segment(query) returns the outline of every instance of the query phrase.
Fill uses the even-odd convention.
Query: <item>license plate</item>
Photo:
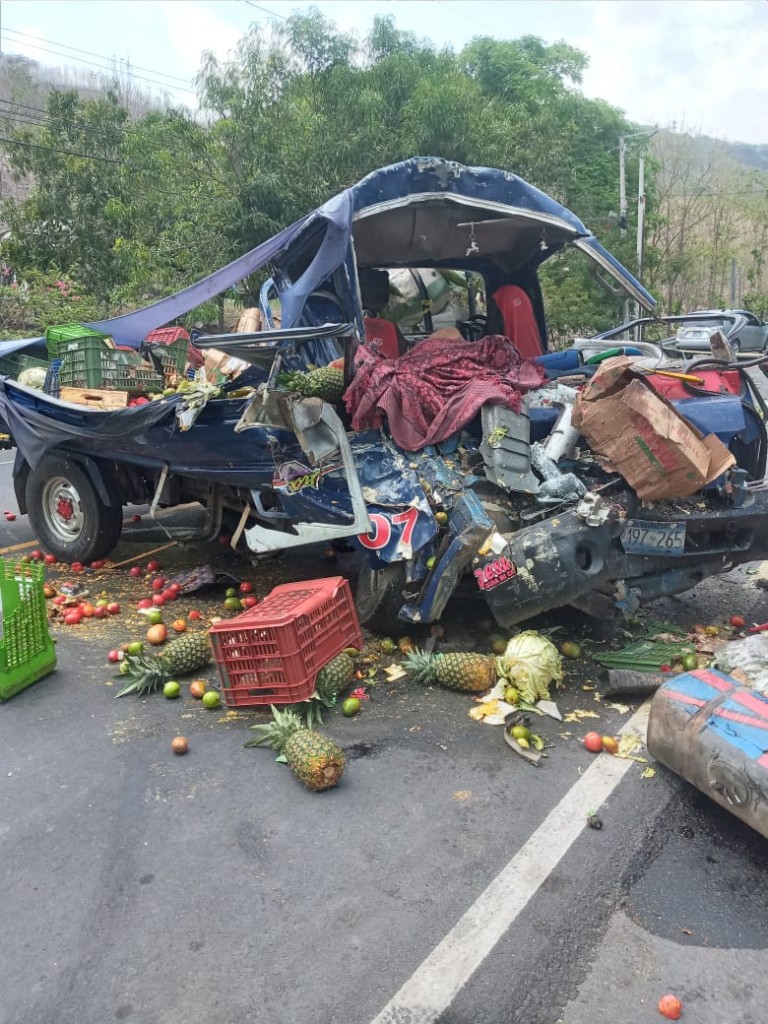
[[[625,552],[629,554],[678,554],[684,551],[686,530],[685,523],[667,523],[629,520],[626,525],[621,537],[622,542]]]

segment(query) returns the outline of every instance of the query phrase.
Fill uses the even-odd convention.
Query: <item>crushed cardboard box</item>
[[[642,500],[688,497],[713,481],[735,463],[735,458],[713,433],[705,437],[682,417],[669,402],[653,391],[632,369],[633,361],[627,357],[617,357],[605,361],[577,399],[573,410],[573,424],[583,434],[603,468],[620,473]]]

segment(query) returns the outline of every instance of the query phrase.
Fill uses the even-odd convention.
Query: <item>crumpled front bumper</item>
[[[473,558],[471,569],[498,624],[510,627],[540,613],[570,604],[596,615],[618,610],[631,614],[644,601],[690,589],[706,577],[738,564],[768,557],[768,490],[752,492],[746,503],[736,506],[712,500],[693,504],[687,514],[654,507],[633,512],[633,521],[643,517],[651,524],[663,517],[665,522],[684,522],[686,531],[685,550],[667,554],[627,554],[621,541],[624,520],[608,520],[597,526],[588,526],[573,509],[504,536],[505,545],[496,544],[493,552]]]

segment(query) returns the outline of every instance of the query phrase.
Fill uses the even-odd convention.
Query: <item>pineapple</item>
[[[337,785],[341,778],[345,764],[344,752],[330,739],[303,726],[301,719],[296,712],[288,709],[281,712],[272,705],[273,722],[250,727],[257,735],[246,743],[245,747],[256,746],[267,742],[290,766],[296,777],[311,791],[321,791]]]
[[[315,683],[315,692],[324,706],[329,708],[334,706],[340,693],[352,682],[354,673],[354,662],[348,654],[342,652],[333,659],[318,672]]]
[[[197,671],[207,665],[211,659],[210,641],[207,633],[187,633],[169,642],[161,655],[153,656],[139,655],[127,657],[122,664],[128,668],[121,668],[121,674],[127,677],[126,683],[115,696],[119,697],[135,692],[141,696],[158,690],[170,679]]]
[[[436,682],[450,689],[466,692],[477,693],[487,690],[496,683],[496,658],[476,653],[447,653],[434,655],[426,654],[417,649],[405,658],[405,668],[418,682],[429,683]]]
[[[304,373],[299,371],[280,374],[279,382],[290,390],[309,397],[319,397],[325,401],[333,404],[341,400],[345,390],[343,370],[337,368],[325,367]]]

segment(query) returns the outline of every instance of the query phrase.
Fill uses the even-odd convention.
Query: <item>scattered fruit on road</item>
[[[193,680],[189,687],[190,694],[193,698],[200,699],[203,697],[207,689],[206,682],[203,680]]]
[[[154,646],[162,644],[166,641],[168,634],[165,625],[159,623],[151,626],[148,630],[146,636],[147,641]]]
[[[682,1011],[682,1004],[678,997],[671,994],[667,994],[660,999],[658,1005],[658,1012],[667,1019],[676,1020],[680,1018]]]
[[[171,627],[174,631],[178,633],[184,633],[187,629],[187,624],[185,620],[180,618],[173,621]]]
[[[357,714],[361,707],[361,701],[357,698],[350,698],[345,699],[342,705],[342,712],[344,716],[351,717]]]
[[[174,754],[179,755],[183,755],[187,753],[189,748],[187,738],[182,736],[176,736],[171,743],[171,748]]]
[[[699,666],[698,656],[692,653],[689,653],[682,656],[681,661],[682,668],[688,671],[696,670]]]
[[[742,616],[736,615],[732,615],[729,620],[732,627],[739,629],[743,628],[746,624],[745,620]]]
[[[581,648],[579,644],[571,641],[567,641],[562,644],[560,648],[560,653],[565,657],[571,659],[577,659],[581,657]]]
[[[174,699],[180,696],[181,689],[180,684],[176,681],[167,681],[163,687],[163,696],[168,699]]]
[[[611,754],[616,754],[619,748],[619,744],[616,738],[611,736],[602,736],[602,749]]]
[[[583,741],[585,748],[592,753],[597,753],[603,750],[603,738],[598,732],[591,732],[586,734]]]
[[[207,690],[202,697],[202,704],[208,709],[214,709],[220,706],[220,696],[217,690]]]

